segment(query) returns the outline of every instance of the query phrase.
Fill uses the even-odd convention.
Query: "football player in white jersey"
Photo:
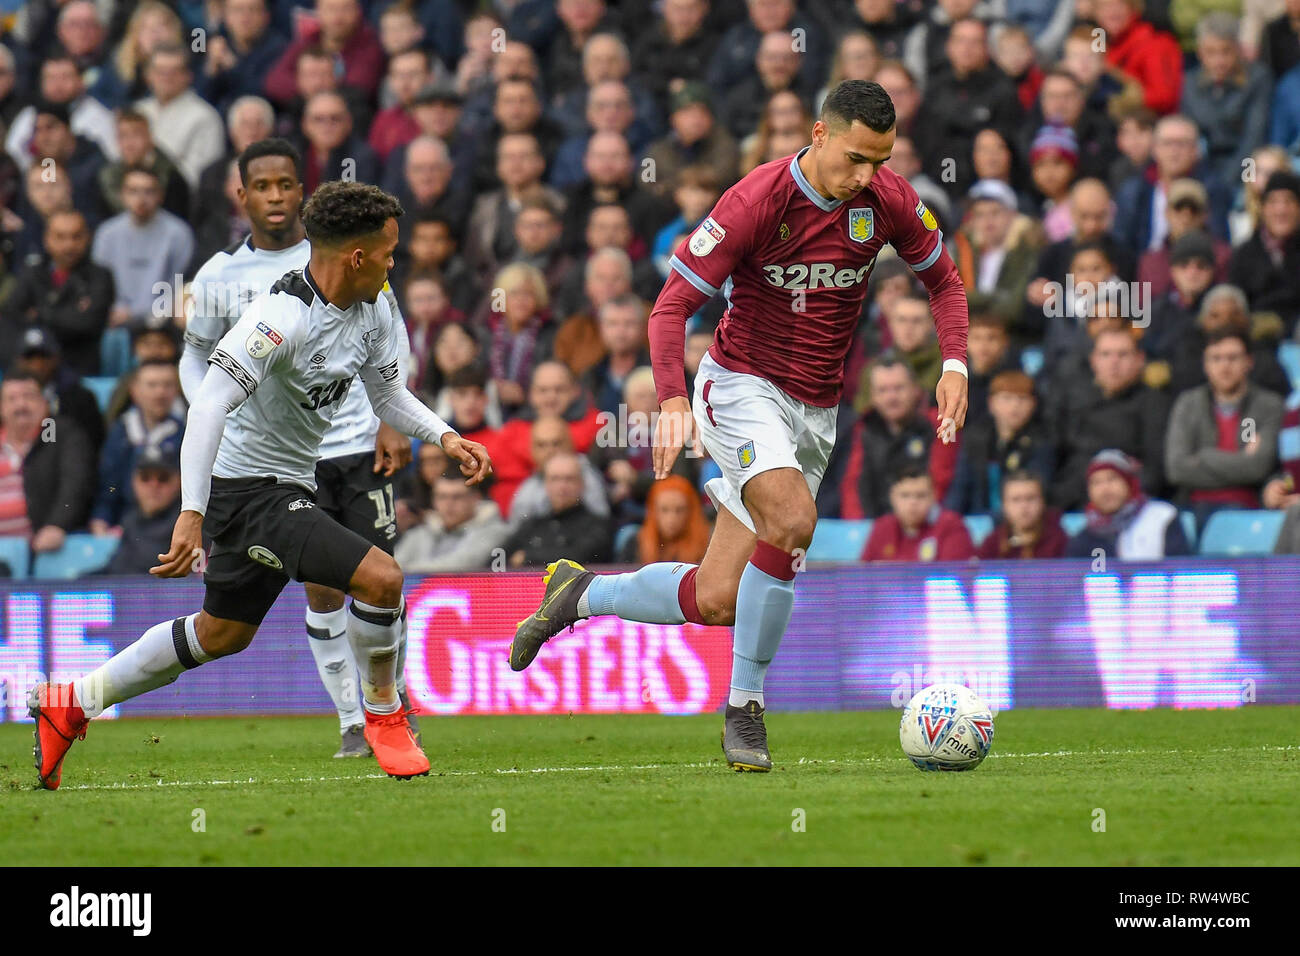
[[[396,687],[396,662],[401,630],[403,575],[394,558],[317,508],[315,477],[319,448],[334,415],[358,375],[378,416],[404,434],[441,445],[473,485],[491,474],[491,461],[482,445],[463,439],[405,388],[397,322],[382,292],[397,243],[401,203],[377,187],[351,182],[323,183],[302,210],[311,249],[309,265],[286,275],[256,300],[217,345],[191,411],[182,450],[182,507],[169,550],[150,571],[160,577],[185,577],[200,554],[203,530],[214,542],[204,577],[205,599],[201,612],[156,624],[105,664],[68,684],[37,683],[29,696],[29,712],[36,720],[36,762],[41,787],[57,789],[67,749],[107,707],[175,681],[184,671],[245,649],[289,578],[332,587],[351,595],[346,632],[360,671],[366,738],[384,772],[400,779],[429,773],[429,762],[410,731]]]
[[[251,143],[238,158],[241,177],[240,199],[251,227],[251,235],[212,256],[194,276],[180,368],[181,383],[188,401],[194,401],[216,344],[255,299],[286,273],[306,266],[311,251],[300,218],[303,195],[300,154],[290,142],[275,138]],[[342,401],[323,440],[316,472],[318,507],[380,548],[392,553],[396,538],[394,495],[391,476],[410,461],[410,441],[375,417],[363,388],[353,387]],[[307,583],[306,631],[319,676],[335,705],[340,724],[341,742],[335,757],[367,757],[371,752],[364,738],[357,669],[347,641],[343,592]],[[411,710],[403,675],[406,643],[404,631],[398,662],[398,690],[418,742],[420,730]],[[386,285],[385,297],[400,320],[396,299]]]

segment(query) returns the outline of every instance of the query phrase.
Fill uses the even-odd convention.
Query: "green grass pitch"
[[[1295,813],[1300,751],[1294,732],[1300,707],[1247,707],[1233,711],[1009,711],[998,716],[993,754],[972,773],[921,773],[908,764],[897,746],[897,712],[770,714],[767,721],[777,769],[768,775],[726,771],[719,746],[720,716],[425,717],[421,723],[434,774],[404,783],[384,777],[373,760],[332,760],[337,723],[327,718],[140,719],[95,723],[70,753],[59,792],[33,791],[30,724],[0,725],[0,860],[7,865],[617,864],[860,865],[1295,865],[1300,863],[1300,822]]]

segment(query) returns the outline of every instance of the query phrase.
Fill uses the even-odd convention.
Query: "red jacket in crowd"
[[[487,448],[493,464],[494,482],[490,495],[500,508],[503,515],[509,515],[510,504],[519,485],[534,473],[535,466],[531,453],[531,434],[533,419],[514,418],[504,423],[489,442],[483,442]],[[584,454],[591,448],[600,429],[599,413],[592,403],[586,403],[585,414],[568,422],[575,453]]]
[[[1143,86],[1145,106],[1162,115],[1175,111],[1180,104],[1183,75],[1183,55],[1178,42],[1172,34],[1159,30],[1149,22],[1134,18],[1118,37],[1110,38],[1106,52],[1107,64],[1118,68]]]
[[[910,535],[904,532],[896,516],[890,514],[875,520],[861,559],[865,561],[958,561],[975,557],[975,549],[962,517],[954,512],[935,508],[931,518],[916,532]]]
[[[1060,524],[1060,512],[1049,509],[1044,516],[1042,527],[1038,536],[1033,542],[1018,542],[1013,544],[1010,540],[1010,528],[1005,521],[999,523],[983,541],[978,549],[977,557],[988,560],[1005,559],[1057,558],[1064,557],[1068,538]]]
[[[363,19],[339,53],[344,69],[344,75],[339,78],[339,86],[355,87],[368,98],[374,97],[385,72],[385,54],[374,29]],[[304,50],[320,42],[320,26],[316,23],[305,23],[297,40],[293,41],[267,75],[265,86],[267,94],[273,101],[282,104],[290,103],[298,95],[296,71],[298,58]]]

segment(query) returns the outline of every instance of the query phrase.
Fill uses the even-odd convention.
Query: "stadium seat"
[[[119,539],[111,536],[97,536],[89,534],[69,534],[66,539],[64,547],[58,551],[37,555],[34,562],[33,576],[39,579],[72,579],[97,572],[106,565],[118,548]]]
[[[1181,511],[1180,517],[1185,535],[1190,549],[1195,552],[1197,539],[1195,515],[1191,512],[1187,511]]]
[[[985,515],[972,515],[963,517],[964,522],[974,545],[978,548],[983,541],[992,531],[994,527],[994,522],[991,516]]]
[[[106,412],[110,400],[118,382],[116,378],[104,376],[105,377],[86,377],[81,380],[81,384],[95,396],[101,412]]]
[[[1061,522],[1061,526],[1067,536],[1072,537],[1076,535],[1083,529],[1086,524],[1086,515],[1081,512],[1069,512],[1062,515]]]
[[[1031,377],[1036,377],[1043,367],[1045,360],[1043,351],[1040,347],[1029,346],[1022,350],[1020,358],[1022,371]]]
[[[1300,389],[1300,343],[1289,341],[1280,343],[1278,350],[1278,360],[1287,374],[1293,389]]]
[[[616,562],[620,560],[620,556],[630,540],[634,538],[640,530],[641,525],[631,524],[619,528],[615,535],[614,546],[614,559]]]
[[[1279,510],[1226,510],[1213,513],[1206,523],[1200,539],[1199,553],[1203,555],[1230,556],[1271,554],[1284,518],[1284,512]]]
[[[30,568],[30,548],[28,540],[23,537],[9,536],[0,538],[0,560],[9,566],[11,579],[22,579],[28,576]]]
[[[810,562],[846,562],[859,560],[871,530],[872,520],[821,519],[817,523],[813,539],[808,551],[807,558]]]

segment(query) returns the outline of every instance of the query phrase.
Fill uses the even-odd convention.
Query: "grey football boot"
[[[751,699],[743,708],[728,705],[725,712],[725,723],[722,735],[722,745],[728,766],[735,771],[769,772],[772,767],[764,721],[764,708]]]
[[[537,611],[519,623],[510,647],[510,665],[513,671],[522,671],[534,660],[545,642],[565,628],[573,626],[580,618],[577,612],[578,601],[595,575],[572,560],[561,559],[548,565],[543,580],[545,588],[542,602]]]
[[[338,751],[334,754],[334,758],[372,757],[372,750],[365,739],[362,725],[354,725],[347,728],[341,735],[341,743]]]

